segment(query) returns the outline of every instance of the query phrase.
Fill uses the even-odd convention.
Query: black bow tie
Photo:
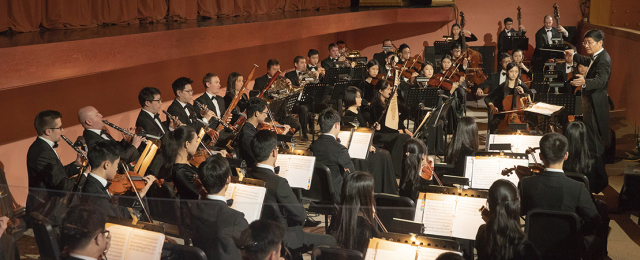
[[[298,77],[303,73],[301,72],[297,72]]]
[[[551,32],[553,30],[549,29],[547,30],[545,31],[547,32]]]
[[[280,168],[281,167],[277,166],[275,167],[274,168],[274,173],[277,174],[280,172]]]
[[[336,141],[339,143],[341,143],[341,140],[338,138],[336,138]]]
[[[591,55],[590,60],[593,61],[595,60],[597,56],[595,55],[593,56],[592,57]]]
[[[212,95],[211,98],[211,100],[215,100],[216,96],[214,95]]]
[[[58,147],[58,143],[56,141],[52,147],[53,148],[57,148]]]
[[[155,114],[154,119],[158,119],[156,120],[161,121],[159,115],[160,114]]]
[[[111,184],[111,182],[107,182],[107,183],[104,188],[106,190],[108,190],[108,188]]]
[[[108,135],[106,129],[105,131],[104,129],[100,131],[100,135]]]
[[[330,59],[334,62],[338,61],[336,60],[338,59],[332,58]]]

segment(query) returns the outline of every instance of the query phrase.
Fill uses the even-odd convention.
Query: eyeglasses
[[[63,127],[58,127],[56,128],[47,128],[49,129],[56,130],[54,129],[59,129],[61,132],[63,129]]]
[[[183,92],[187,92],[191,94],[193,94],[194,90],[193,89],[191,90],[183,90]]]
[[[161,103],[162,101],[162,99],[157,99],[159,100],[149,100],[149,102],[153,102],[156,101]]]
[[[597,43],[595,41],[593,42],[585,41],[581,44],[586,47],[586,46],[591,45]]]

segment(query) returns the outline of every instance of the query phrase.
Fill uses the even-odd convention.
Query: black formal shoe
[[[316,221],[308,217],[307,218],[305,222],[304,227],[316,227],[322,223],[321,221]]]
[[[308,141],[309,139],[306,134],[302,134],[301,138],[299,139],[302,141]]]

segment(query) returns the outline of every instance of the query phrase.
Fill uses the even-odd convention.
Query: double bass
[[[475,93],[477,91],[477,87],[487,79],[487,76],[484,74],[482,66],[483,64],[483,58],[481,53],[472,49],[468,48],[466,41],[466,37],[462,36],[462,55],[468,60],[468,64],[465,70],[465,82],[468,87],[467,92],[471,93]],[[461,10],[460,15],[460,20],[461,32],[463,32],[464,27],[466,24],[464,13]]]

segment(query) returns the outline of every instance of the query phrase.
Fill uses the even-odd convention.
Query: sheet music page
[[[426,247],[420,247],[418,251],[418,253],[417,260],[435,260],[439,255],[443,253],[452,252],[460,254],[462,257],[462,253],[455,251],[446,250],[434,248]]]
[[[289,161],[289,165],[287,171],[285,175],[279,174],[282,177],[287,179],[291,187],[300,188],[309,190],[315,164],[315,157],[311,156],[289,155],[291,159]]]
[[[415,260],[417,252],[417,247],[413,246],[409,244],[393,242],[385,240],[379,240],[377,243],[376,253],[373,259],[376,260],[387,260],[391,259],[400,260]]]
[[[521,137],[520,135],[520,140],[518,149],[518,153],[525,153],[528,148],[531,147],[539,147],[539,143],[542,136],[526,135],[522,135]],[[536,150],[533,155],[536,158],[537,162],[542,163],[539,153],[540,150]],[[529,163],[533,163],[535,162],[532,156],[528,154],[529,162]]]
[[[230,183],[225,193],[225,199],[228,200],[233,198],[233,194],[236,186],[236,183]]]
[[[458,196],[457,200],[457,204],[453,228],[452,235],[454,237],[475,240],[478,228],[485,223],[482,219],[479,209],[486,204],[486,199],[484,198],[466,197]]]
[[[489,144],[504,144],[508,143],[511,144],[511,148],[513,152],[517,152],[516,150],[518,147],[518,135],[505,135],[491,134],[491,136]],[[488,150],[491,152],[500,152],[497,150]]]
[[[506,179],[512,182],[517,187],[519,180],[519,179],[515,173],[510,175],[511,176],[502,176],[501,171],[507,168],[512,168],[516,166],[528,166],[528,160],[526,159],[501,158],[500,161],[498,175],[497,173],[498,178],[502,179]]]
[[[418,198],[416,202],[416,208],[413,222],[421,222],[422,224],[424,214],[425,206],[425,201],[426,193],[420,192]]]
[[[129,246],[126,255],[125,260],[160,260],[160,255],[164,242],[165,235],[161,233],[155,232],[139,229],[134,229],[132,233],[129,242]]]
[[[349,148],[349,144],[348,144],[350,136],[351,136],[351,131],[340,131],[340,132],[337,137],[339,140],[340,138],[340,144],[341,144],[346,147]]]
[[[534,104],[531,108],[527,108],[523,111],[526,111],[544,115],[549,116],[561,109],[564,108],[561,106],[553,105],[541,102]]]
[[[424,215],[422,221],[425,227],[424,232],[426,234],[449,236],[451,237],[456,205],[456,195],[450,195],[427,193],[425,204]]]
[[[477,158],[477,157],[472,159],[473,161],[472,177],[470,180],[470,184],[471,188],[478,189],[489,189],[492,183],[499,178],[501,169],[498,162],[499,162],[500,158],[490,157],[483,157]]]
[[[465,168],[464,177],[466,178],[471,182],[473,175],[473,164],[475,160],[475,157],[473,156],[467,156],[465,159]],[[468,184],[471,185],[471,183]],[[467,187],[466,185],[465,187]]]
[[[235,191],[233,195],[233,203],[231,208],[244,213],[244,216],[248,223],[250,223],[260,218],[263,203],[266,192],[266,188],[264,187],[240,184],[235,184]]]
[[[364,259],[362,260],[374,260],[375,258],[378,241],[382,240],[378,238],[375,238],[375,237],[370,239],[368,246],[364,253]]]
[[[369,151],[371,138],[372,133],[354,132],[350,143],[349,152],[350,157],[360,159],[366,159],[367,152]]]
[[[110,223],[106,223],[106,230],[109,230],[111,236],[110,247],[107,253],[107,258],[111,260],[124,260],[128,245],[129,240],[132,232],[135,228],[114,224]]]
[[[288,170],[291,158],[292,155],[288,154],[278,154],[275,164],[278,167],[280,167],[280,170],[278,174],[281,177],[286,178],[287,174],[288,174]]]

